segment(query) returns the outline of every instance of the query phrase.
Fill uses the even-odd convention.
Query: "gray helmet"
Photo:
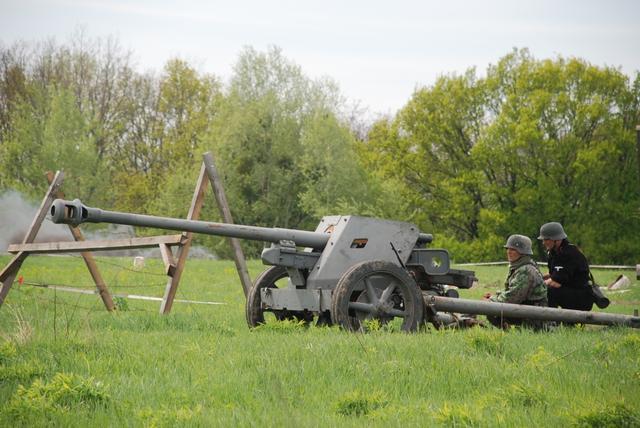
[[[524,255],[532,255],[532,244],[531,240],[527,236],[516,234],[509,236],[505,245],[504,244],[504,248],[508,248],[513,249]]]
[[[568,238],[561,224],[557,222],[550,222],[542,225],[540,229],[540,235],[537,240],[549,239],[552,240],[562,240]]]

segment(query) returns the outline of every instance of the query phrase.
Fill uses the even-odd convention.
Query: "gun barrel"
[[[426,303],[438,311],[488,315],[509,318],[513,318],[588,324],[605,325],[619,325],[640,328],[640,317],[608,313],[583,311],[513,304],[434,296],[430,296]]]
[[[330,234],[290,229],[251,226],[170,218],[110,211],[89,207],[83,204],[77,199],[70,201],[56,199],[53,203],[50,210],[51,218],[54,223],[59,223],[75,225],[88,222],[93,223],[109,223],[156,228],[170,230],[183,231],[267,242],[293,241],[297,246],[323,249],[329,240]]]

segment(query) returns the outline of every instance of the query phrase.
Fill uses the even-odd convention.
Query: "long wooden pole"
[[[233,220],[222,183],[219,177],[211,152],[206,152],[203,156],[203,160],[210,183],[221,215],[225,223],[234,224]],[[236,267],[245,296],[246,297],[252,285],[245,258],[239,239],[230,237],[228,241],[232,251]]]
[[[50,207],[62,183],[64,176],[63,171],[58,171],[52,179],[48,190],[44,197],[40,207],[34,218],[22,243],[25,244],[33,242]],[[0,305],[1,307],[11,288],[17,274],[22,264],[29,254],[28,252],[20,251],[0,273],[0,281],[2,284],[0,291]],[[15,214],[20,216],[20,213]]]
[[[175,269],[171,270],[167,267],[167,274],[172,273],[172,276],[168,279],[160,309],[160,314],[168,314],[171,310],[172,306],[186,261],[191,244],[193,232],[183,232],[184,244],[180,246],[177,252],[177,261],[175,265]],[[193,196],[191,205],[187,217],[190,220],[196,220],[199,218],[204,198],[204,193],[206,188],[205,169],[204,165],[202,165],[199,176]]]
[[[115,310],[115,305],[106,284],[101,275],[95,260],[90,252],[84,250],[81,255],[90,273],[102,300],[107,310],[111,311]],[[68,225],[70,231],[75,241],[79,242],[86,241],[79,228]],[[56,197],[59,198],[64,199],[64,193],[58,189],[56,192]],[[47,176],[49,183],[52,183],[53,179],[53,173],[48,171]]]

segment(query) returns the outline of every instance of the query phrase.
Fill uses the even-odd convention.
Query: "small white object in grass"
[[[133,265],[134,269],[140,270],[144,268],[145,264],[145,258],[141,256],[135,256],[133,260]]]
[[[617,290],[626,289],[630,288],[631,284],[631,282],[627,276],[623,275],[619,275],[616,279],[615,281],[610,284],[606,287],[610,290]]]

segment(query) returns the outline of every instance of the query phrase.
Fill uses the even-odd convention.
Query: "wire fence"
[[[67,285],[51,284],[40,282],[22,281],[14,281],[20,286],[30,286],[57,291],[90,295],[98,295],[99,291],[94,288]],[[120,293],[112,293],[111,296],[118,298],[125,298],[135,300],[140,300],[162,302],[164,298],[160,297],[140,295],[136,294]],[[222,302],[203,301],[186,299],[175,299],[174,302],[183,303],[213,305],[225,305],[228,303]],[[179,290],[180,296],[185,297],[183,293]]]
[[[75,293],[87,295],[98,295],[99,293],[94,284],[57,284],[41,282],[27,281],[21,276],[15,280],[14,284],[21,286],[25,285],[64,293]],[[123,272],[128,272],[138,275],[167,278],[167,274],[143,268],[134,268],[103,258],[94,259],[98,264],[117,269],[113,274],[116,278]],[[134,283],[127,283],[117,282],[110,285],[110,289],[145,289],[149,290],[166,288],[166,280],[162,282],[142,284],[138,282]],[[78,305],[79,297],[74,304],[53,298],[47,298],[40,295],[35,297],[40,301],[90,311],[105,311],[100,307],[89,307]],[[117,292],[110,295],[115,298],[157,302],[163,302],[163,297]],[[226,305],[225,302],[206,301],[187,299],[183,291],[178,289],[179,298],[173,302],[197,305]],[[458,267],[487,266],[508,266],[508,261],[466,263],[454,264]],[[622,265],[589,265],[593,268],[600,269],[627,270],[638,270],[638,266]],[[81,255],[68,254],[59,256],[80,259]],[[136,311],[154,312],[146,309],[136,308]],[[546,266],[546,262],[536,262],[541,266]],[[16,287],[17,291],[21,291],[21,287]]]
[[[111,281],[109,286],[110,290],[139,289],[154,290],[166,288],[166,274],[142,268],[132,268],[121,263],[106,260],[103,258],[95,258],[96,263],[118,269],[112,274],[115,279],[124,272],[140,275],[165,278],[165,281],[143,284],[138,282],[134,283],[124,283],[120,281]],[[17,285],[16,290],[20,291],[21,286],[28,286],[51,290],[55,292],[74,293],[88,295],[99,295],[100,293],[96,288],[95,284],[91,283],[83,284],[71,284],[28,281],[21,275],[15,279],[13,286]],[[128,293],[118,292],[109,294],[114,298],[118,298],[145,301],[160,302],[164,301],[162,297]],[[174,299],[174,303],[184,303],[198,305],[226,305],[226,302],[203,301],[199,300],[187,299],[183,291],[179,288],[177,292],[181,299]],[[88,310],[103,311],[104,309],[91,308],[74,305],[70,303],[59,300],[56,304],[72,306],[82,309]],[[82,259],[82,255],[66,254],[57,257],[65,257],[78,259]],[[46,300],[41,297],[37,296],[38,300]],[[55,299],[49,299],[52,304]]]

